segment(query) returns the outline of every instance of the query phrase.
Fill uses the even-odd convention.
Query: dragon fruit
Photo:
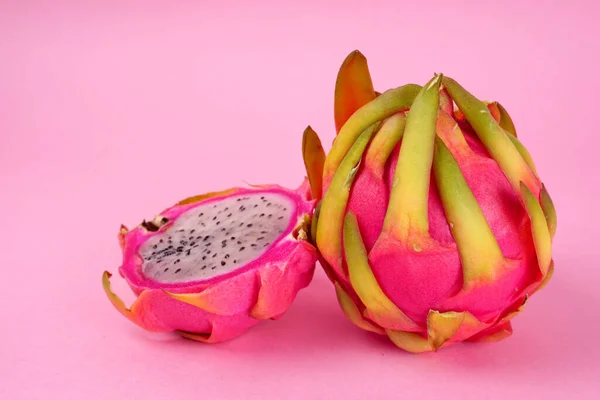
[[[336,84],[334,113],[337,135],[322,168],[322,194],[312,224],[321,263],[334,286],[342,310],[355,325],[365,330],[388,336],[397,347],[416,353],[433,351],[464,341],[496,341],[512,334],[511,319],[522,310],[528,298],[547,283],[553,272],[551,243],[556,227],[556,213],[551,199],[536,170],[531,156],[516,136],[514,124],[505,109],[496,102],[483,103],[449,77],[437,74],[424,86],[409,84],[379,94],[374,90],[366,59],[358,52],[352,52],[340,68]]]
[[[138,297],[130,308],[111,290],[108,271],[103,274],[103,286],[108,297],[117,310],[135,324],[151,332],[176,332],[187,338],[210,343],[220,342],[234,338],[262,320],[279,318],[289,307],[300,289],[306,287],[312,279],[317,256],[315,247],[309,243],[308,236],[314,203],[306,182],[295,191],[274,185],[232,189],[188,198],[167,209],[150,221],[145,221],[131,231],[122,226],[119,237],[124,260],[118,271]]]

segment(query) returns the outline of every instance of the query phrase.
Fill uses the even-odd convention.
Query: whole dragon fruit
[[[133,230],[122,227],[119,236],[123,257],[120,273],[138,297],[129,309],[112,291],[109,280],[111,274],[106,271],[103,276],[103,286],[108,297],[117,310],[134,323],[149,331],[166,332],[174,331],[187,338],[205,342],[219,342],[234,338],[262,320],[278,318],[286,311],[299,291],[311,282],[317,257],[316,250],[307,240],[314,203],[305,182],[300,188],[294,191],[275,185],[232,189],[188,198],[162,212],[151,221],[145,221]]]
[[[322,198],[317,207],[312,227],[323,266],[334,285],[341,308],[350,320],[360,328],[387,336],[399,347],[410,352],[434,351],[460,341],[494,341],[512,334],[511,319],[522,310],[529,296],[541,288],[552,276],[551,239],[556,229],[556,216],[553,204],[537,173],[529,153],[517,139],[512,121],[504,108],[497,103],[485,103],[477,99],[452,79],[438,74],[423,87],[409,84],[379,94],[374,91],[366,60],[358,51],[347,57],[339,71],[335,93],[335,121],[338,134],[323,165]],[[314,138],[315,134],[309,127],[304,136]]]

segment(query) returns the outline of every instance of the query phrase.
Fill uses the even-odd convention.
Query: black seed
[[[214,220],[218,219],[217,218],[217,216],[215,216],[211,219]]]
[[[238,202],[241,201],[241,198],[239,198],[235,200]]]
[[[179,243],[182,245],[186,245],[187,243],[187,241],[183,240],[182,239]]]
[[[242,244],[242,242],[238,240],[237,243],[238,245]]]
[[[229,253],[228,255],[227,253],[224,258],[227,259],[230,257]]]
[[[272,216],[272,214],[270,214],[269,213],[268,218],[271,218]]]
[[[191,242],[190,245],[190,246],[194,246],[195,244],[195,242]]]
[[[239,225],[240,227],[243,226],[244,223],[242,221]]]
[[[223,239],[221,243],[224,244],[227,242],[227,239],[224,240]]]
[[[187,249],[186,255],[189,256],[191,252],[191,249],[189,249],[188,251]]]
[[[260,231],[261,234],[265,234],[268,232],[266,231]]]
[[[236,264],[238,260],[233,260],[233,263]]]
[[[206,227],[205,222],[204,224],[202,221],[201,226]]]
[[[160,238],[159,243],[163,243],[163,239],[161,239]]]
[[[228,211],[229,208],[227,207],[225,207],[224,211]]]
[[[246,225],[248,226],[246,227],[252,227],[252,224],[250,223]]]
[[[201,213],[200,212],[199,217],[201,217],[205,214]]]
[[[164,272],[167,272],[169,269],[169,267],[168,267],[164,269]]]
[[[202,260],[205,260],[206,258],[206,256],[204,256],[203,255]]]
[[[203,241],[207,241],[210,237],[210,235],[208,235],[204,237]]]
[[[192,233],[196,232],[195,231],[195,229],[193,229],[189,232]]]
[[[183,251],[184,247],[183,249],[183,246],[179,246],[176,250],[179,252]]]
[[[253,207],[253,208],[257,208],[258,205],[256,203]]]
[[[141,226],[145,228],[147,231],[154,232],[158,231],[160,227],[153,223],[154,222],[149,222],[144,220],[141,224]]]
[[[223,227],[222,229],[221,227],[221,231],[226,231],[226,228]]]
[[[212,257],[213,258],[215,258],[216,257],[218,253],[214,253]]]
[[[175,272],[175,273],[179,273],[181,270],[181,268],[178,268]]]
[[[223,243],[221,247],[224,248],[226,247],[226,243]]]
[[[156,249],[157,247],[157,245],[153,245],[153,247],[151,248]]]
[[[257,240],[262,240],[265,238],[263,237],[258,237]]]
[[[216,225],[219,225],[220,223],[220,221],[218,221],[217,220]]]
[[[226,262],[225,261],[221,261],[221,266],[225,266],[226,264]]]
[[[285,211],[287,211],[287,208],[282,209]]]
[[[216,268],[216,266],[214,266],[210,269],[215,270]]]
[[[233,236],[229,239],[231,240],[235,240],[235,237]]]
[[[261,212],[260,217],[264,217],[265,215],[266,214],[262,213]]]
[[[283,216],[281,216],[276,219],[280,220],[283,219]]]
[[[244,247],[242,247],[238,250],[241,251],[242,251],[246,248]]]
[[[157,264],[162,262],[164,260],[160,259],[156,262]]]
[[[207,265],[204,265],[200,268],[203,270],[207,268]]]
[[[207,254],[210,254],[211,252],[211,250],[209,250],[208,249]]]
[[[253,243],[252,242],[251,247],[256,247],[257,245]]]
[[[233,216],[232,215],[232,213],[230,213],[226,216],[229,217]]]
[[[272,204],[270,201],[268,204],[267,202],[267,207],[271,206]]]
[[[261,200],[265,200],[265,197],[263,196],[261,196]]]

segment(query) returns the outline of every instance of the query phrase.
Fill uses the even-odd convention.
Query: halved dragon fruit
[[[103,276],[104,290],[112,303],[125,317],[146,330],[156,332],[176,332],[187,338],[205,342],[219,342],[234,338],[262,320],[278,318],[288,309],[300,289],[307,286],[312,278],[317,257],[316,249],[307,241],[314,203],[309,192],[309,186],[306,181],[299,189],[291,190],[275,185],[238,188],[188,198],[167,209],[150,221],[145,221],[134,229],[121,228],[119,238],[123,254],[123,262],[118,271],[138,297],[129,309],[111,289],[108,271]]]

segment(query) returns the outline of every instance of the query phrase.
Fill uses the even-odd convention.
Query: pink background
[[[600,142],[597,130],[599,7],[597,1],[565,1],[538,7],[535,1],[417,1],[308,1],[290,2],[262,1],[148,2],[125,6],[119,1],[66,3],[1,2],[0,8],[0,154],[2,286],[0,293],[0,399],[241,399],[592,398],[600,394],[599,306],[600,256],[598,153]],[[209,347],[167,335],[149,335],[119,316],[102,293],[100,278],[105,268],[115,272],[120,261],[116,235],[120,222],[133,226],[184,196],[250,182],[296,186],[304,176],[300,147],[302,130],[310,123],[321,135],[328,149],[333,137],[333,85],[340,62],[355,48],[367,55],[378,91],[410,82],[424,84],[436,71],[451,75],[481,98],[499,100],[508,108],[555,201],[560,221],[554,247],[556,274],[549,286],[531,299],[524,313],[515,320],[513,337],[501,343],[457,346],[437,354],[413,356],[396,349],[388,342],[354,328],[340,312],[333,290],[320,270],[281,321],[263,323],[235,341]],[[126,287],[117,279],[116,290],[126,294]]]

